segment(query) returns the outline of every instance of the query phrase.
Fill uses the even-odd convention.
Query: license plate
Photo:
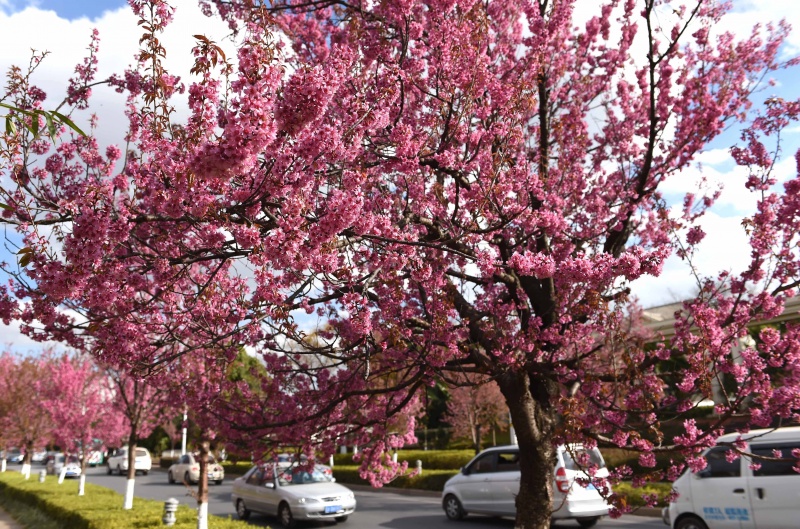
[[[332,513],[336,513],[342,510],[342,507],[338,505],[333,505],[331,506],[325,506],[324,511],[327,514]]]

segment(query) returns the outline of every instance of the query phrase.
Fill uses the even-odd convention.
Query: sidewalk
[[[13,518],[0,508],[0,529],[22,529],[22,526],[17,523]]]

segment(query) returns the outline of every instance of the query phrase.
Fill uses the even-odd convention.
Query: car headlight
[[[317,503],[321,500],[319,500],[315,498],[308,498],[302,497],[297,500],[299,504],[313,503]]]
[[[348,499],[354,499],[355,497],[353,492],[351,492],[344,495],[344,497]]]

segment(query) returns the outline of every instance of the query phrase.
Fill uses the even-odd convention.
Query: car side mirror
[[[696,475],[699,478],[706,478],[711,477],[711,471],[708,469],[704,469],[704,470],[697,472]]]
[[[275,488],[275,484],[274,483],[270,481],[265,483],[264,486],[269,489],[273,489]]]
[[[466,467],[461,467],[461,473],[465,475],[469,475],[470,472],[469,471],[467,467],[465,466]]]

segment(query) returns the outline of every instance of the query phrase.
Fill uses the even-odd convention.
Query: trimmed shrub
[[[398,461],[408,461],[409,467],[414,469],[417,460],[422,461],[422,465],[423,471],[428,470],[458,470],[468,463],[475,455],[473,450],[400,450],[398,453]],[[336,454],[334,457],[334,475],[339,466],[347,466],[358,465],[353,460],[353,453],[346,454]]]
[[[646,504],[643,498],[644,495],[649,495],[654,494],[658,497],[657,507],[664,507],[668,505],[666,498],[672,490],[671,484],[667,483],[650,483],[638,488],[633,487],[630,482],[622,482],[613,487],[613,492],[624,498],[627,505],[634,507],[644,507]]]
[[[458,470],[425,470],[423,466],[423,471],[421,475],[411,476],[401,476],[384,486],[388,488],[415,489],[433,491],[442,491],[445,483],[449,478],[458,473]],[[334,473],[337,483],[360,485],[369,485],[369,481],[362,479],[359,475],[359,466],[347,465],[349,466],[334,466]]]
[[[123,510],[123,496],[109,489],[90,483],[85,483],[85,496],[77,496],[78,485],[77,481],[70,481],[58,486],[57,476],[47,476],[45,483],[39,483],[37,479],[25,480],[21,474],[13,472],[0,473],[0,495],[36,509],[49,519],[58,520],[60,526],[72,529],[153,529],[162,527],[163,503],[158,501],[136,498],[132,510]],[[192,529],[196,527],[197,510],[181,503],[177,513],[177,522],[173,527],[180,529]],[[209,525],[210,529],[242,529],[249,526],[241,521],[209,516]]]

